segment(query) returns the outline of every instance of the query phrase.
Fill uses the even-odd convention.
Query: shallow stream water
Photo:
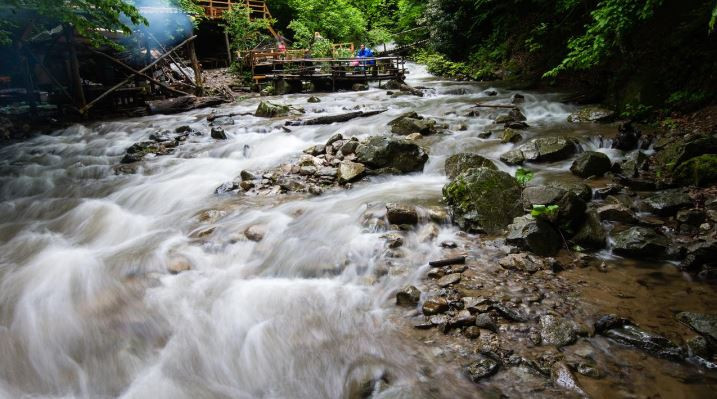
[[[495,161],[503,171],[514,172],[497,158],[514,145],[477,136],[492,124],[494,112],[483,108],[479,117],[463,117],[477,100],[506,104],[514,92],[481,84],[440,81],[412,64],[408,84],[428,87],[426,97],[391,97],[374,85],[368,92],[320,94],[321,104],[307,104],[308,95],[290,95],[272,100],[305,107],[306,118],[354,110],[389,109],[383,114],[336,125],[292,127],[289,134],[281,128],[284,121],[242,116],[225,129],[230,139],[218,142],[208,137],[207,109],[169,116],[154,116],[77,126],[0,149],[0,398],[358,398],[374,389],[376,398],[479,397],[480,389],[464,378],[459,366],[439,357],[392,319],[399,313],[393,304],[396,290],[407,284],[419,285],[427,270],[427,261],[444,256],[440,241],[455,239],[459,231],[448,223],[441,224],[437,237],[426,239],[420,228],[407,234],[402,257],[391,260],[388,272],[383,232],[366,222],[366,216],[391,201],[438,206],[444,184],[443,161],[454,152],[475,151]],[[262,196],[216,195],[214,189],[246,169],[257,173],[297,159],[305,148],[323,142],[338,131],[347,136],[389,135],[387,122],[409,110],[449,125],[449,132],[420,140],[431,155],[422,174],[376,177],[319,196],[297,195]],[[585,286],[585,301],[598,312],[621,312],[668,335],[681,328],[672,321],[660,323],[670,305],[700,311],[716,308],[712,288],[688,281],[670,265],[627,264],[605,252],[600,255],[618,270],[609,274],[573,269],[565,278]],[[617,380],[639,397],[698,397],[715,389],[714,380],[681,377],[701,374],[687,365],[672,374],[670,364],[624,349],[615,355],[637,371],[582,384],[589,394],[606,398]],[[607,152],[614,161],[623,156],[595,138],[602,134],[608,142],[615,126],[566,124],[573,107],[560,103],[560,94],[525,93],[524,112],[531,127],[524,135],[575,135],[585,148]],[[205,133],[178,147],[174,154],[146,160],[134,175],[114,172],[127,147],[157,131],[174,129],[185,124]],[[537,183],[558,179],[573,181],[568,161],[534,166]],[[254,112],[260,99],[250,99],[216,109],[218,114]],[[241,233],[254,225],[266,226],[264,239],[255,243]],[[192,268],[176,275],[168,272],[177,261]],[[610,296],[610,290],[630,292],[630,296]],[[487,97],[486,89],[497,89],[499,96]],[[674,291],[692,290],[690,295],[671,295]],[[464,94],[446,94],[462,87]],[[498,387],[512,382],[497,380]]]

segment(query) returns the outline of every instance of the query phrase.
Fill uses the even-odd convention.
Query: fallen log
[[[429,262],[429,266],[434,267],[440,267],[452,265],[457,264],[464,264],[466,260],[466,256],[461,256],[459,257],[451,258],[442,260],[432,261]]]
[[[215,106],[227,102],[225,99],[218,97],[198,97],[190,95],[163,100],[146,101],[146,103],[149,114],[174,114],[211,106]]]
[[[336,115],[324,116],[304,121],[287,121],[285,125],[290,126],[317,125],[344,122],[357,118],[373,116],[388,111],[385,109],[381,110],[371,111],[360,111],[352,112],[344,114]]]

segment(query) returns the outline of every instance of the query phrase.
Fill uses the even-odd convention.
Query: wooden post
[[[194,73],[195,77],[195,84],[197,88],[197,95],[200,95],[203,90],[202,71],[197,57],[196,52],[195,46],[193,41],[188,43],[187,48]]]
[[[227,53],[228,61],[228,66],[230,67],[232,63],[232,59],[231,48],[230,44],[229,35],[227,31],[225,30],[224,32],[226,49]]]
[[[65,24],[64,29],[69,52],[70,64],[70,72],[75,98],[80,107],[84,107],[86,104],[86,99],[83,90],[79,64],[74,39],[74,28]]]

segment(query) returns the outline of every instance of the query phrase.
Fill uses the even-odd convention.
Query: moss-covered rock
[[[399,117],[389,122],[389,125],[392,133],[402,135],[408,135],[414,133],[419,133],[423,135],[429,135],[435,133],[437,128],[435,120],[426,119],[414,112],[410,112]]]
[[[713,154],[706,154],[691,159],[683,163],[676,168],[673,175],[675,182],[682,185],[706,186],[717,183],[717,155]]]
[[[580,147],[575,139],[567,137],[543,137],[533,139],[513,150],[501,155],[500,160],[508,164],[521,164],[526,161],[543,162],[557,161],[567,159],[578,151]]]
[[[608,122],[614,119],[615,113],[614,111],[597,106],[587,106],[582,108],[578,111],[572,114],[567,118],[568,122],[576,123],[583,122]]]
[[[261,117],[272,117],[287,116],[290,110],[290,107],[286,105],[278,104],[267,101],[262,101],[258,106],[254,116]]]
[[[501,142],[504,143],[516,143],[520,142],[523,138],[521,134],[517,131],[515,129],[509,128],[505,128],[502,138]]]
[[[514,218],[522,214],[521,197],[521,189],[516,180],[507,173],[484,167],[469,169],[456,177],[454,181],[443,187],[443,194],[445,202],[449,205],[453,221],[463,229],[470,232],[480,232],[495,233],[503,229],[511,223]]]
[[[447,176],[451,179],[453,179],[460,174],[469,169],[474,168],[486,167],[492,169],[497,170],[497,168],[493,162],[475,153],[459,153],[453,155],[446,159],[445,164],[445,171]]]
[[[668,174],[673,171],[684,162],[690,159],[706,154],[717,154],[717,137],[696,137],[696,138],[685,140],[677,140],[667,145],[655,155],[655,160],[656,170],[662,174]]]

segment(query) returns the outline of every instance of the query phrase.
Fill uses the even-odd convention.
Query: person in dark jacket
[[[360,49],[357,53],[357,57],[360,58],[373,58],[374,56],[373,52],[363,44],[360,44]],[[376,61],[372,60],[371,60],[366,64],[370,65],[374,65]]]

